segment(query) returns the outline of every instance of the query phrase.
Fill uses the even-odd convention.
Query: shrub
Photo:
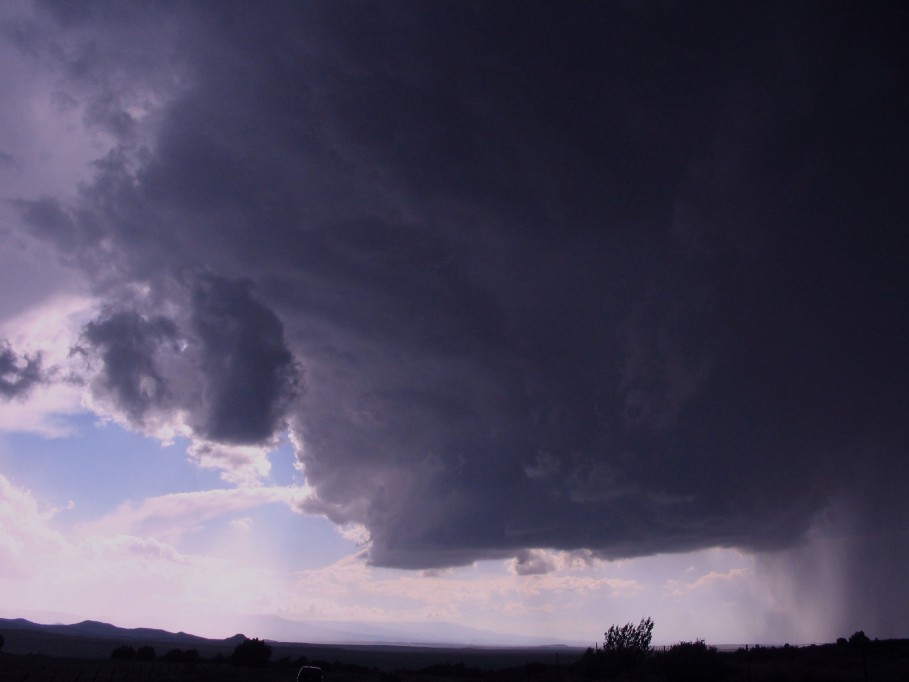
[[[135,656],[136,660],[147,661],[156,660],[156,652],[154,648],[148,645],[145,645],[140,647],[137,651]]]
[[[662,659],[669,682],[706,682],[719,679],[720,675],[720,666],[716,648],[707,646],[703,640],[696,640],[692,642],[681,642],[672,646]]]

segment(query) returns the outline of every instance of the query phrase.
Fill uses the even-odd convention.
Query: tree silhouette
[[[862,630],[854,632],[850,637],[848,641],[851,646],[859,651],[861,657],[864,679],[868,680],[867,661],[867,649],[871,642],[870,638]]]
[[[606,632],[602,655],[607,676],[614,677],[638,666],[644,661],[649,651],[654,624],[652,618],[642,618],[638,625],[629,622],[620,627],[613,624]]]
[[[156,659],[156,652],[154,648],[149,645],[144,645],[139,648],[136,653],[136,660],[148,661]]]
[[[867,646],[870,642],[870,638],[861,630],[857,631],[850,636],[848,642],[853,646],[860,648]]]
[[[243,666],[262,666],[266,665],[271,655],[272,651],[271,647],[262,640],[255,638],[253,639],[246,639],[236,646],[231,656],[231,661],[234,665]]]
[[[620,627],[613,625],[605,632],[604,652],[608,655],[613,654],[626,654],[633,655],[643,658],[649,651],[654,623],[650,617],[641,619],[638,625],[627,623]]]

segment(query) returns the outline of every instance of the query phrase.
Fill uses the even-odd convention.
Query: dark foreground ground
[[[861,648],[834,644],[805,647],[763,647],[735,652],[687,651],[682,657],[657,648],[645,661],[629,670],[610,670],[603,667],[603,661],[581,650],[562,647],[534,649],[457,649],[381,646],[273,645],[272,660],[264,667],[239,667],[228,662],[231,651],[199,650],[200,660],[193,664],[164,661],[162,655],[169,650],[166,643],[158,643],[156,660],[140,661],[110,660],[111,642],[89,638],[66,638],[47,650],[48,640],[26,638],[20,633],[4,632],[6,645],[0,655],[0,682],[295,682],[296,671],[301,664],[316,665],[323,669],[325,682],[581,682],[606,679],[679,682],[847,681],[909,682],[909,640],[874,641]],[[155,642],[136,642],[134,646],[155,646]],[[55,655],[34,652],[53,650]]]

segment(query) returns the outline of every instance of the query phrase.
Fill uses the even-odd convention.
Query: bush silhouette
[[[185,650],[177,649],[172,649],[162,655],[160,660],[170,663],[186,663],[191,664],[197,662],[199,658],[199,653],[197,649],[189,649]]]
[[[230,660],[234,665],[243,666],[262,666],[266,665],[271,655],[272,651],[271,647],[262,640],[256,638],[252,639],[246,639],[235,647]]]
[[[671,682],[706,682],[719,679],[721,675],[721,669],[716,647],[708,647],[703,640],[696,640],[692,642],[681,642],[672,646],[662,659],[667,678]]]
[[[154,648],[148,645],[145,645],[140,647],[137,651],[135,656],[136,660],[148,661],[156,659],[156,652]]]

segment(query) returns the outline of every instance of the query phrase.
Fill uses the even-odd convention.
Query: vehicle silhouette
[[[323,682],[323,676],[321,668],[314,666],[304,666],[299,669],[296,679],[296,682]]]

